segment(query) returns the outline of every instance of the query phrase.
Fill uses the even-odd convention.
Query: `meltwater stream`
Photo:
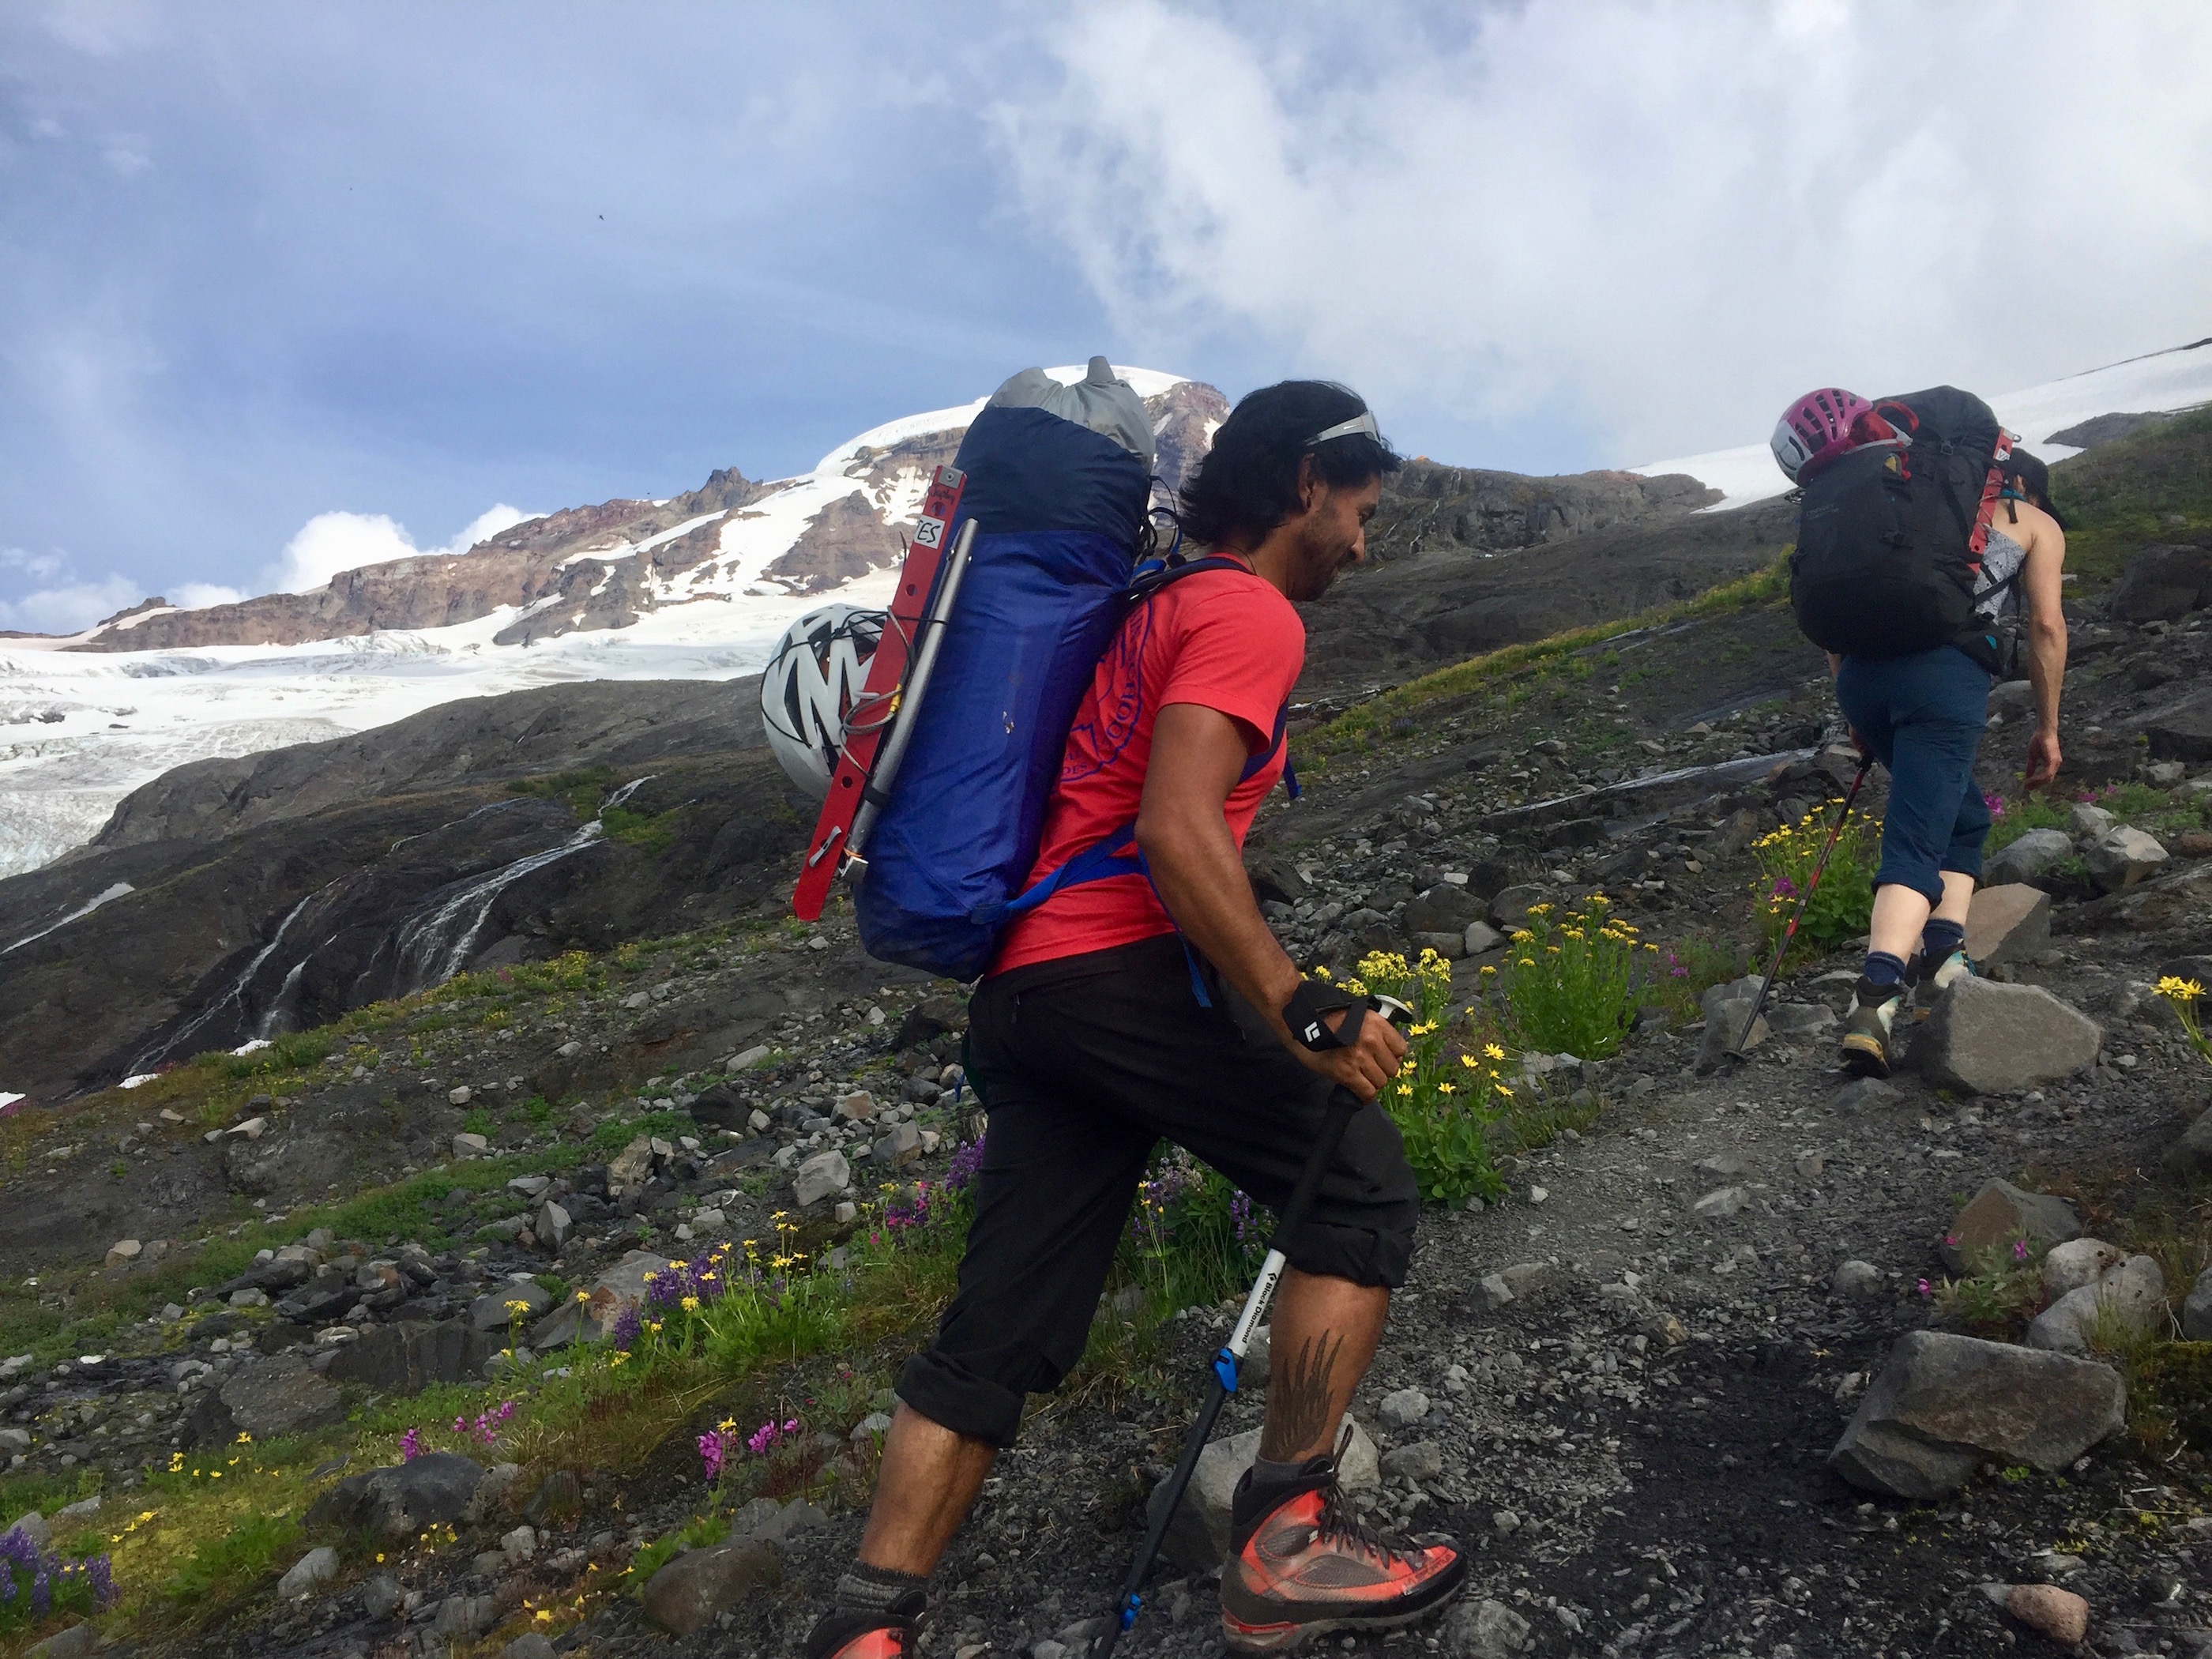
[[[655,775],[647,775],[622,786],[607,799],[596,816],[565,843],[527,856],[483,877],[402,922],[397,933],[396,995],[414,994],[453,978],[465,965],[500,893],[513,883],[595,842],[603,834],[605,812],[620,806]]]

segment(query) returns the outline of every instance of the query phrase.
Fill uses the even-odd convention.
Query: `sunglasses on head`
[[[1307,441],[1307,447],[1311,447],[1336,438],[1355,435],[1363,435],[1380,441],[1376,421],[1370,410],[1355,417],[1325,428]]]

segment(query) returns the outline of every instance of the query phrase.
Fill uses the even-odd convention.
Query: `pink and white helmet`
[[[1770,447],[1780,468],[1795,483],[1806,464],[1823,450],[1848,442],[1855,418],[1873,409],[1868,399],[1838,387],[1822,387],[1794,400],[1779,419],[1770,441]]]

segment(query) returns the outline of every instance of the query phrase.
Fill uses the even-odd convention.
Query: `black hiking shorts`
[[[969,1051],[989,1120],[958,1289],[930,1348],[907,1361],[896,1390],[905,1403],[941,1425],[1004,1448],[1014,1442],[1025,1395],[1054,1389],[1080,1356],[1137,1188],[1157,1142],[1164,1137],[1200,1158],[1260,1202],[1280,1209],[1320,1132],[1330,1083],[1298,1062],[1233,991],[1211,979],[1212,1008],[1199,1005],[1182,942],[1170,934],[1103,951],[1031,964],[984,981],[972,1000]],[[1283,1243],[1291,1267],[1371,1286],[1401,1285],[1409,1263],[1420,1200],[1395,1125],[1371,1102],[1353,1119],[1303,1226]]]

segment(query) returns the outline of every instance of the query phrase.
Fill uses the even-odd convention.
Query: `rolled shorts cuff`
[[[896,1390],[898,1398],[921,1414],[951,1431],[985,1441],[1002,1451],[1015,1444],[1025,1396],[974,1373],[957,1360],[933,1348],[909,1357],[901,1371]]]
[[[1378,1230],[1310,1223],[1285,1243],[1285,1255],[1290,1265],[1304,1273],[1343,1279],[1364,1287],[1401,1288],[1407,1279],[1419,1209],[1415,1200],[1401,1224],[1387,1224]]]
[[[1929,866],[1917,860],[1893,866],[1886,860],[1874,878],[1873,886],[1877,890],[1884,885],[1902,885],[1922,895],[1933,905],[1941,902],[1944,893],[1939,866]]]

